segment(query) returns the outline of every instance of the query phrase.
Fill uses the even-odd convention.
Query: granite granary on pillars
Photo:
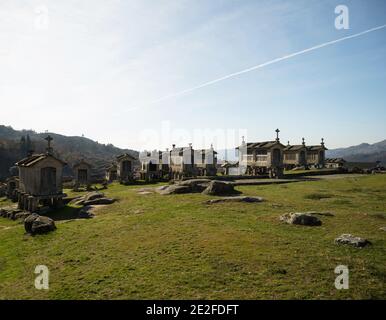
[[[18,205],[20,209],[33,212],[38,211],[40,205],[54,207],[58,207],[62,206],[62,199],[64,196],[62,188],[62,173],[65,163],[53,155],[53,151],[51,144],[52,139],[49,135],[46,139],[48,143],[47,151],[43,154],[33,154],[24,159],[21,160],[15,164],[19,169],[19,187],[17,191],[18,201]]]
[[[325,146],[323,137],[321,140],[321,144],[317,145],[307,146],[307,164],[315,168],[324,168],[325,166],[325,151],[328,150]]]
[[[92,166],[83,159],[80,162],[76,163],[73,167],[74,176],[75,184],[76,187],[87,186],[91,185],[91,170]]]
[[[283,153],[283,162],[284,166],[287,170],[292,169],[296,167],[302,167],[307,168],[307,148],[305,144],[305,140],[306,139],[302,138],[302,144],[298,145],[290,145],[288,140],[288,145],[284,148]]]
[[[268,174],[270,178],[280,178],[283,174],[283,151],[285,147],[284,145],[280,143],[279,136],[280,129],[276,129],[276,139],[272,141],[256,142],[250,142],[246,143],[243,139],[242,145],[236,148],[239,154],[239,161],[240,171],[248,175],[264,175]]]
[[[199,176],[215,176],[217,173],[217,152],[213,149],[213,145],[211,145],[210,149],[203,149],[195,150],[194,155],[194,163],[196,167],[198,177]]]
[[[14,176],[9,178],[6,181],[6,194],[7,198],[8,198],[15,202],[18,200],[17,193],[17,191],[19,187],[19,177]]]
[[[126,153],[121,155],[116,158],[117,164],[117,179],[121,182],[127,182],[133,180],[134,176],[134,163],[137,159],[133,156],[129,154]]]
[[[155,151],[157,150],[151,152],[145,151],[140,154],[141,171],[140,172],[141,179],[148,181],[162,179],[166,177],[169,178],[169,165],[170,151]]]
[[[108,167],[106,168],[105,177],[106,181],[111,182],[117,180],[117,165],[114,163],[113,163]]]
[[[176,180],[185,178],[186,177],[192,177],[196,176],[196,168],[194,162],[194,151],[191,144],[189,144],[189,147],[176,147],[173,143],[173,147],[170,153],[170,172],[171,178]]]

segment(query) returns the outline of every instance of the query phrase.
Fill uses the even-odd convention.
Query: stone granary
[[[106,172],[105,177],[106,181],[111,182],[117,180],[117,165],[114,163],[113,163],[108,167],[106,168]]]
[[[62,199],[64,196],[62,188],[62,173],[65,162],[55,157],[51,145],[52,138],[49,135],[46,139],[48,143],[47,152],[43,154],[34,154],[17,162],[16,165],[19,169],[19,187],[17,192],[18,198],[18,205],[20,209],[34,212],[38,210],[40,204],[45,206],[58,207],[62,205]]]
[[[134,163],[137,159],[135,157],[129,154],[126,153],[121,155],[116,158],[117,166],[117,179],[121,182],[127,182],[133,180],[134,176]]]
[[[92,166],[83,159],[77,163],[73,166],[75,185],[79,187],[82,186],[89,186],[91,183],[91,170]]]
[[[236,148],[239,154],[239,165],[247,175],[263,175],[268,174],[272,178],[278,178],[282,176],[283,172],[283,153],[285,146],[280,143],[279,134],[280,130],[276,128],[276,139],[272,141],[256,142],[250,142],[246,143],[243,139],[242,145]]]
[[[8,198],[15,202],[18,200],[17,193],[17,191],[19,187],[19,177],[14,176],[9,178],[6,181],[6,194],[7,198]]]
[[[307,146],[307,165],[316,168],[324,168],[325,164],[325,151],[328,150],[325,146],[323,137],[321,140],[321,144],[319,145]]]
[[[194,162],[194,151],[191,144],[189,144],[189,147],[176,147],[173,143],[172,149],[170,152],[170,177],[176,180],[181,179],[187,177],[192,177],[196,176],[196,170]]]
[[[140,154],[141,169],[140,173],[141,179],[146,181],[162,179],[169,176],[169,167],[170,153],[167,149],[167,151],[157,151],[149,152],[145,151]]]
[[[196,150],[194,153],[194,163],[196,167],[198,177],[199,176],[215,176],[217,173],[217,152],[213,149],[213,145],[212,144],[210,149],[204,149]]]
[[[290,145],[288,140],[288,145],[284,148],[283,153],[283,163],[285,167],[286,170],[292,169],[296,167],[302,167],[306,168],[307,166],[307,149],[304,138],[302,138],[302,144],[298,145]]]
[[[345,165],[347,161],[342,158],[333,158],[329,159],[329,158],[325,160],[325,167],[328,168],[341,168],[345,167]]]

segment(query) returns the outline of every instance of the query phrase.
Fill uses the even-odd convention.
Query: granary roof
[[[212,149],[201,149],[197,150],[198,152],[203,153],[207,153],[214,152],[212,153],[217,154],[217,152]]]
[[[190,146],[188,147],[174,147],[171,151],[171,153],[175,154],[176,153],[180,154],[178,155],[183,155],[183,152],[186,151],[193,151],[193,150]]]
[[[90,164],[83,159],[78,162],[74,164],[74,168],[79,166],[81,165],[85,165],[89,167],[91,167],[91,164]]]
[[[250,148],[269,149],[278,144],[278,145],[282,145],[280,146],[284,147],[284,145],[280,143],[281,142],[275,140],[275,141],[254,142],[249,142],[245,144],[248,150]],[[238,147],[235,149],[239,149],[241,147]]]
[[[236,162],[225,161],[221,166],[223,168],[237,167],[239,166],[239,162],[238,161]]]
[[[310,151],[326,150],[329,150],[323,145],[314,145],[312,146],[307,146],[307,150]]]
[[[118,156],[115,158],[119,161],[125,158],[130,158],[134,160],[135,160],[137,159],[133,156],[127,153],[125,153],[123,154]]]
[[[300,145],[287,145],[284,149],[284,151],[298,151],[303,149],[307,147],[306,146],[302,144]]]
[[[110,170],[114,169],[117,170],[117,165],[114,163],[112,164],[106,168],[106,170]]]
[[[21,167],[31,167],[38,163],[39,162],[49,157],[50,157],[62,163],[62,165],[66,165],[66,163],[59,159],[55,157],[51,154],[46,153],[44,154],[36,154],[25,158],[21,160],[16,163],[16,166]]]

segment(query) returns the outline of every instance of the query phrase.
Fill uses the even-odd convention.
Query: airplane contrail
[[[146,105],[151,105],[172,98],[189,93],[198,89],[229,79],[240,75],[246,73],[259,69],[278,62],[312,51],[344,41],[350,39],[358,37],[368,33],[382,29],[386,27],[386,24],[380,26],[369,29],[358,33],[340,38],[311,47],[300,51],[277,58],[264,63],[247,68],[240,71],[229,74],[224,76],[201,84],[188,89],[186,89],[151,101]]]

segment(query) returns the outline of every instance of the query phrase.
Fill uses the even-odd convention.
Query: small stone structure
[[[106,181],[111,182],[117,180],[117,166],[114,162],[113,164],[106,168],[106,172],[105,177]]]
[[[189,144],[189,147],[176,147],[173,143],[172,149],[170,152],[170,175],[172,179],[177,180],[182,179],[186,177],[196,177],[196,168],[194,162],[194,151],[191,144]]]
[[[321,144],[319,145],[307,146],[307,165],[316,168],[324,168],[325,166],[325,151],[328,150],[325,146],[323,137],[321,140]]]
[[[48,142],[47,152],[44,154],[35,154],[23,159],[16,163],[16,165],[19,169],[19,186],[17,190],[18,203],[18,207],[23,210],[34,212],[38,210],[39,204],[43,204],[45,206],[58,207],[62,206],[62,200],[64,196],[62,186],[62,173],[65,162],[57,158],[53,155],[53,151],[50,144],[52,139],[49,135],[46,139]]]
[[[283,174],[283,151],[286,147],[280,143],[279,134],[280,130],[276,128],[276,138],[274,141],[254,142],[250,142],[246,143],[243,139],[242,145],[236,148],[239,154],[239,166],[244,173],[248,175],[263,175],[268,174],[272,178],[280,178]]]
[[[78,187],[85,186],[89,186],[91,183],[91,165],[88,163],[83,159],[80,162],[76,163],[73,167],[74,176],[75,184]]]
[[[204,149],[196,150],[194,153],[194,161],[196,168],[198,177],[199,176],[215,176],[217,173],[217,152],[213,149],[213,145],[211,145],[210,149]]]
[[[133,156],[129,154],[126,153],[121,155],[116,158],[117,166],[117,178],[119,181],[124,183],[133,180],[134,174],[134,163],[137,159]]]
[[[325,161],[325,167],[328,168],[333,168],[335,169],[344,168],[347,161],[342,158],[327,158]]]
[[[166,177],[169,178],[169,174],[170,166],[169,167],[170,159],[170,153],[167,149],[167,151],[156,151],[150,152],[144,151],[146,152],[141,153],[140,157],[141,167],[140,175],[142,180],[149,181],[162,179]]]
[[[296,167],[302,167],[306,168],[307,166],[307,147],[306,147],[304,138],[302,138],[302,144],[298,145],[290,145],[288,140],[288,145],[284,148],[283,153],[283,163],[285,167],[287,170],[292,169]]]
[[[19,177],[14,176],[9,178],[6,181],[6,196],[14,202],[16,202],[18,199],[17,195],[17,191],[19,188]]]

